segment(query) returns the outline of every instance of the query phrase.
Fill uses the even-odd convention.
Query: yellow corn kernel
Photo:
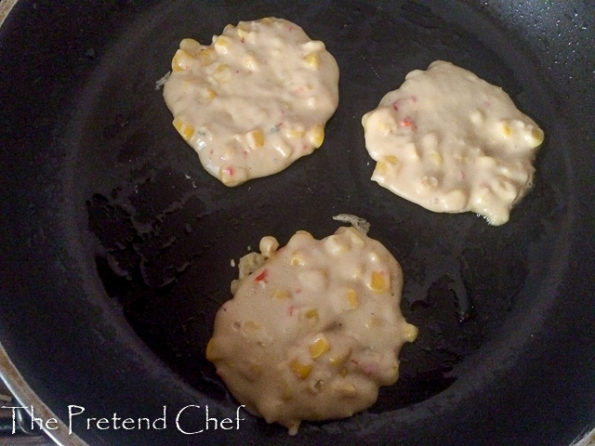
[[[246,55],[242,60],[243,65],[249,70],[252,71],[256,70],[257,66],[257,62],[255,58],[254,57],[250,55]]]
[[[236,27],[236,31],[239,37],[243,39],[245,39],[249,34],[250,30],[246,28],[246,25],[242,23],[241,23]]]
[[[357,294],[353,289],[348,289],[346,295],[348,301],[352,309],[355,309],[359,307],[359,302]]]
[[[439,152],[433,151],[430,153],[430,157],[433,163],[437,166],[441,166],[443,163],[443,159],[442,155]]]
[[[315,69],[319,69],[319,57],[318,53],[314,52],[312,52],[307,54],[304,58],[305,62],[311,67]]]
[[[277,141],[273,143],[273,148],[281,157],[285,159],[289,158],[293,152],[293,150],[291,146],[285,143],[281,140],[277,140]]]
[[[230,160],[236,155],[237,151],[236,147],[230,145],[226,145],[223,150],[223,154],[221,156],[221,160],[225,161],[229,161]]]
[[[342,353],[335,353],[330,355],[329,358],[329,363],[332,365],[339,365],[345,363],[351,354],[352,351],[350,347],[347,351],[343,351]]]
[[[262,255],[266,257],[270,257],[279,247],[279,244],[276,238],[272,236],[266,236],[262,237],[259,243],[259,249]]]
[[[304,364],[300,363],[296,358],[289,363],[291,369],[297,378],[302,379],[302,380],[307,378],[311,372],[313,367],[311,364]]]
[[[204,93],[204,97],[208,100],[210,101],[212,100],[218,96],[216,92],[210,88],[207,88]]]
[[[314,308],[307,311],[306,311],[305,315],[307,319],[311,320],[318,321],[319,317],[319,314],[317,309]]]
[[[185,123],[181,118],[177,117],[171,122],[175,128],[178,132],[183,138],[184,140],[189,141],[192,137],[194,133],[194,128],[192,125]]]
[[[226,64],[221,64],[219,65],[218,65],[215,71],[215,73],[222,73],[227,71],[228,69],[228,65]]]
[[[447,193],[444,198],[444,203],[452,209],[462,209],[466,206],[468,199],[468,194],[464,190],[460,189],[454,189]]]
[[[387,291],[389,287],[388,281],[383,273],[377,271],[373,271],[371,275],[371,279],[369,284],[369,288],[373,291],[379,293],[383,293]]]
[[[306,262],[305,259],[303,255],[300,251],[294,251],[291,255],[290,260],[290,264],[294,266],[304,266]]]
[[[230,80],[231,74],[231,72],[227,64],[219,64],[215,70],[214,71],[213,76],[215,80],[219,83],[226,83]]]
[[[510,125],[506,122],[503,122],[502,125],[502,133],[507,137],[511,136],[512,132],[511,131]]]
[[[261,324],[255,321],[250,320],[245,322],[244,321],[243,328],[245,330],[252,331],[261,328],[262,326]]]
[[[367,113],[362,116],[361,122],[364,129],[365,130],[367,130],[367,125],[370,115],[370,113]]]
[[[290,400],[293,396],[293,392],[291,388],[288,383],[284,381],[281,388],[281,398],[286,401]]]
[[[411,324],[406,324],[404,328],[404,335],[405,339],[409,342],[413,342],[417,337],[419,331],[417,327]]]
[[[388,169],[387,164],[383,161],[378,161],[375,167],[374,174],[374,175],[385,176],[387,173]]]
[[[437,187],[439,183],[437,178],[433,176],[429,176],[425,175],[421,178],[421,185],[427,188],[432,188],[432,189]]]
[[[251,149],[256,149],[261,147],[264,145],[264,141],[265,139],[263,133],[260,129],[256,129],[249,132],[247,134],[248,143]]]
[[[542,129],[538,128],[533,128],[531,131],[531,136],[536,147],[544,142],[544,133]]]
[[[347,376],[348,373],[347,368],[346,369],[345,367],[340,370],[339,374],[343,377]]]
[[[317,124],[319,125],[314,125],[308,132],[308,138],[311,143],[315,148],[319,148],[322,144],[324,139],[324,129],[323,125]]]
[[[467,163],[469,160],[468,156],[464,155],[463,155],[460,153],[455,153],[454,155],[453,153],[453,158],[458,162],[463,163]]]
[[[361,247],[364,246],[365,242],[362,236],[357,230],[352,227],[350,227],[345,230],[345,233],[353,245]]]
[[[194,39],[190,38],[184,38],[180,43],[179,48],[191,54],[195,55],[201,50],[201,46],[199,42]]]
[[[237,179],[235,174],[239,171],[239,168],[232,166],[226,166],[220,168],[218,177],[222,183],[228,186],[233,186],[240,183],[238,179]]]
[[[314,340],[309,346],[309,350],[310,354],[313,359],[317,359],[329,350],[330,346],[327,340],[323,335],[318,335]]]
[[[483,113],[480,109],[476,109],[469,114],[469,118],[473,124],[480,124],[484,119],[484,111]]]
[[[214,45],[215,50],[219,53],[226,54],[228,51],[231,44],[231,40],[228,38],[224,36],[219,36],[215,38]]]
[[[174,55],[172,59],[171,67],[173,72],[178,72],[188,70],[193,60],[192,56],[189,53],[182,49],[178,49]]]
[[[304,133],[305,133],[304,130],[293,128],[291,129],[287,129],[285,132],[285,136],[290,139],[299,138],[303,137]]]
[[[377,123],[377,127],[379,131],[386,135],[387,134],[389,134],[391,130],[391,126],[385,121],[383,120],[379,120]],[[365,124],[364,127],[365,129]]]
[[[352,384],[344,384],[339,386],[338,385],[337,389],[342,396],[351,397],[356,395],[357,391],[356,387]]]
[[[384,157],[383,156],[383,160],[392,165],[397,165],[399,164],[399,160],[396,156],[392,155],[388,155]]]
[[[211,338],[208,342],[207,346],[206,347],[206,359],[212,362],[220,358],[216,355],[215,350],[214,338]]]
[[[349,246],[345,243],[342,237],[336,234],[329,236],[325,239],[324,244],[327,251],[333,255],[337,255],[349,250]]]
[[[202,65],[209,65],[214,59],[214,49],[210,47],[199,50],[197,54],[199,60]]]
[[[289,298],[290,296],[290,294],[288,290],[286,289],[275,289],[272,296],[275,299],[283,300]]]

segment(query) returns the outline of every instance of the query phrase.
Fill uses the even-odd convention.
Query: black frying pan
[[[75,418],[73,432],[90,444],[433,444],[563,445],[591,429],[595,420],[592,186],[594,97],[592,89],[594,10],[592,2],[467,2],[457,1],[329,2],[262,1],[246,2],[18,2],[0,30],[0,105],[3,245],[0,298],[0,342],[29,387],[58,416],[68,422],[68,404],[85,407],[84,417],[159,417],[167,406],[167,430],[86,429],[83,417]],[[217,418],[234,417],[237,406],[203,356],[216,308],[229,297],[228,284],[237,272],[229,265],[264,235],[275,234],[283,244],[296,229],[306,229],[321,238],[338,227],[331,217],[341,212],[354,213],[372,222],[371,236],[383,242],[403,265],[405,281],[402,309],[407,319],[420,327],[419,339],[402,350],[401,378],[395,386],[382,389],[376,405],[348,420],[304,424],[298,436],[290,439],[284,429],[245,414],[240,429],[184,435],[175,427],[175,414],[189,403],[207,407]],[[203,171],[194,152],[176,134],[155,81],[165,74],[180,38],[191,37],[205,43],[226,24],[271,15],[299,23],[312,38],[323,40],[341,67],[340,106],[328,125],[324,147],[279,174],[229,189]],[[374,165],[364,149],[361,114],[375,107],[385,92],[398,87],[409,70],[426,67],[433,59],[447,59],[502,87],[545,130],[546,140],[538,155],[535,186],[502,227],[492,227],[474,215],[435,214],[404,201],[369,180]],[[185,431],[204,424],[204,411],[198,409],[181,420]],[[74,442],[74,436],[51,433],[66,442]]]

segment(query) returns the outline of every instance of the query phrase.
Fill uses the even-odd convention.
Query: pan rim
[[[2,2],[3,6],[6,4],[11,4],[11,8],[16,4],[18,0],[7,0],[6,2]],[[2,345],[0,343],[0,348],[3,349]],[[2,370],[0,368],[0,374],[2,374]],[[22,5],[22,2],[21,4],[18,5]]]
[[[45,434],[58,445],[85,446],[89,446],[74,431],[70,432],[68,427],[65,422],[61,419],[47,406],[30,386],[9,357],[1,341],[0,342],[0,378],[8,389],[16,399],[19,404],[31,415],[29,407],[34,407],[39,418],[46,420],[54,419],[57,420],[56,429],[46,429],[46,426],[40,426]]]

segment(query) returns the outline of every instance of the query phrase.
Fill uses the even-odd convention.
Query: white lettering
[[[135,428],[134,423],[134,419],[130,418],[127,418],[122,421],[122,428],[125,430],[134,430]],[[132,424],[132,426],[129,426],[127,425]]]
[[[48,430],[56,430],[59,428],[58,424],[58,420],[55,418],[49,418],[45,423],[45,428]]]
[[[112,425],[115,431],[120,429],[119,423],[117,422],[121,420],[121,417],[118,417],[116,412],[114,412],[112,416]]]
[[[35,432],[36,426],[37,428],[36,424],[41,427],[43,427],[44,423],[43,419],[39,417],[35,417],[34,407],[30,405],[30,419],[31,421],[30,426],[30,430]]]
[[[188,432],[184,430],[181,426],[180,421],[181,415],[188,409],[192,407],[199,409],[200,409],[200,405],[188,405],[179,410],[175,419],[176,427],[178,431],[186,435],[191,435],[199,433],[201,433],[205,430],[203,429],[193,432]]]
[[[69,435],[72,435],[73,431],[72,430],[72,421],[74,416],[77,416],[85,412],[85,408],[81,406],[72,405],[68,405],[68,419]],[[79,411],[75,413],[74,411],[73,413],[73,409],[79,409]]]
[[[94,417],[90,417],[86,419],[86,429],[89,430],[91,429],[91,422],[96,420],[96,418]]]
[[[109,423],[109,419],[105,418],[99,418],[96,423],[96,427],[100,430],[106,430],[110,428]]]
[[[11,409],[12,411],[12,429],[11,433],[14,434],[16,433],[16,410],[19,409],[26,409],[26,407],[20,406],[2,406],[3,409]]]
[[[164,430],[167,428],[166,417],[167,410],[167,406],[163,405],[163,416],[158,418],[157,419],[153,421],[152,425],[153,429],[158,430]],[[157,423],[161,423],[160,425]]]
[[[233,429],[233,424],[232,426],[233,420],[230,418],[223,418],[219,423],[219,425],[222,430],[228,430]],[[226,427],[225,424],[226,424],[230,425]]]
[[[246,406],[244,405],[239,405],[236,412],[236,429],[239,430],[240,428],[240,421],[245,420],[245,418],[241,418],[240,415],[240,410]]]
[[[138,418],[137,421],[137,429],[142,430],[143,428],[142,426],[144,425],[144,429],[149,430],[151,429],[150,419],[146,417],[142,417],[144,418]],[[126,420],[134,421],[134,419],[128,418],[122,422],[122,427],[126,430],[124,426]]]
[[[210,421],[214,421],[214,426],[213,430],[217,430],[218,424],[218,422],[217,418],[213,417],[209,417],[209,410],[208,406],[209,405],[205,406],[205,426],[206,430],[209,430],[209,423]]]

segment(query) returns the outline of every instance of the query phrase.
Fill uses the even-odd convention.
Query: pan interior
[[[228,285],[237,273],[230,263],[257,246],[261,236],[274,234],[283,245],[298,228],[310,231],[317,239],[330,234],[338,227],[332,216],[344,212],[359,215],[371,223],[370,236],[382,242],[402,264],[405,280],[402,308],[405,317],[421,329],[418,340],[402,349],[401,376],[396,386],[381,389],[379,400],[368,413],[382,414],[427,401],[445,391],[467,393],[469,368],[482,352],[490,368],[489,352],[511,342],[523,342],[518,322],[533,310],[552,282],[551,275],[563,258],[566,217],[567,174],[565,160],[552,148],[563,144],[563,136],[557,130],[552,104],[540,71],[529,56],[487,19],[459,24],[444,12],[409,2],[374,3],[347,1],[343,2],[257,2],[253,3],[177,2],[155,6],[116,39],[78,102],[79,118],[71,123],[69,144],[77,148],[75,203],[88,257],[102,285],[104,298],[118,303],[128,323],[159,358],[199,392],[233,408],[234,404],[203,354],[217,308],[230,297]],[[340,65],[340,106],[327,126],[324,146],[275,176],[254,180],[235,188],[226,188],[203,170],[194,151],[179,138],[155,82],[168,71],[172,56],[181,38],[192,37],[205,44],[227,24],[274,15],[299,23],[312,38],[323,40]],[[401,199],[369,180],[374,166],[365,149],[360,121],[362,114],[375,107],[385,92],[397,88],[411,69],[424,68],[435,59],[449,60],[504,88],[522,110],[534,118],[546,132],[546,141],[538,154],[535,186],[512,213],[510,222],[498,228],[471,214],[449,215],[432,213]]]

